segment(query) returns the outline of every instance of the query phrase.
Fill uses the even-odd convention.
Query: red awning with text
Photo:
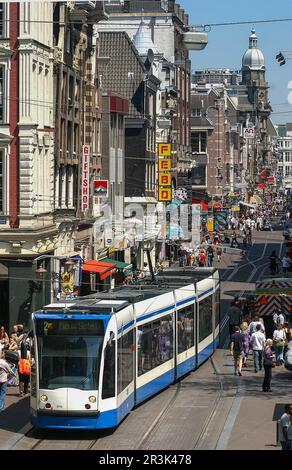
[[[104,262],[100,261],[90,260],[86,262],[82,265],[82,270],[88,272],[94,272],[98,274],[99,274],[100,280],[104,280],[114,272],[116,265],[113,263]]]

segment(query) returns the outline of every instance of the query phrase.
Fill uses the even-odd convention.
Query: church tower
[[[265,73],[266,69],[264,56],[262,52],[258,47],[258,40],[255,29],[252,29],[249,39],[249,47],[243,56],[242,61],[242,84],[247,86],[249,100],[258,111],[270,111],[270,107],[268,99],[268,84],[265,78]]]

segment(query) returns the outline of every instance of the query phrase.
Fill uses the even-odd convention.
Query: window
[[[173,357],[173,319],[172,315],[168,315],[162,318],[146,324],[137,329],[137,340],[138,362],[138,375],[140,376],[169,360]]]
[[[201,117],[201,110],[202,112],[201,108],[193,108],[192,111],[192,117]]]
[[[215,328],[219,325],[220,321],[220,292],[219,287],[218,287],[215,293]]]
[[[191,348],[194,344],[194,305],[192,305],[178,311],[177,314],[177,324],[178,346],[178,352],[179,354]]]
[[[206,165],[199,165],[193,168],[192,169],[192,185],[197,186],[206,186]]]
[[[199,339],[200,343],[202,341],[209,336],[212,332],[212,295],[199,302]]]
[[[0,37],[4,37],[5,35],[5,5],[2,1],[0,4]]]
[[[0,213],[3,213],[4,211],[4,152],[2,151],[0,151]]]
[[[134,378],[133,372],[133,330],[132,330],[120,337],[118,341],[118,394],[128,386],[132,382]]]
[[[205,153],[207,149],[207,133],[205,132],[192,132],[191,135],[191,142],[192,152],[201,153]]]
[[[5,94],[4,87],[4,78],[5,70],[3,66],[0,66],[0,123],[3,123],[4,121],[4,92]]]
[[[115,357],[116,341],[108,341],[105,349],[104,358],[105,356],[104,363],[103,381],[102,394],[102,399],[110,398],[115,396]]]

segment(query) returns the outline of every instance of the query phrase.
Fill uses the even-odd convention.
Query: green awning
[[[123,270],[127,270],[127,271],[132,269],[132,265],[130,264],[119,261],[113,259],[107,258],[103,258],[103,259],[99,261],[101,261],[110,263],[114,263],[116,265],[116,269]]]

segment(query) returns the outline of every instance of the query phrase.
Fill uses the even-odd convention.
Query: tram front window
[[[104,334],[102,321],[87,321],[55,320],[51,321],[39,320],[37,324],[38,362],[39,360],[39,387],[45,389],[56,389],[66,387],[75,388],[83,390],[94,390],[98,389],[100,362]]]

